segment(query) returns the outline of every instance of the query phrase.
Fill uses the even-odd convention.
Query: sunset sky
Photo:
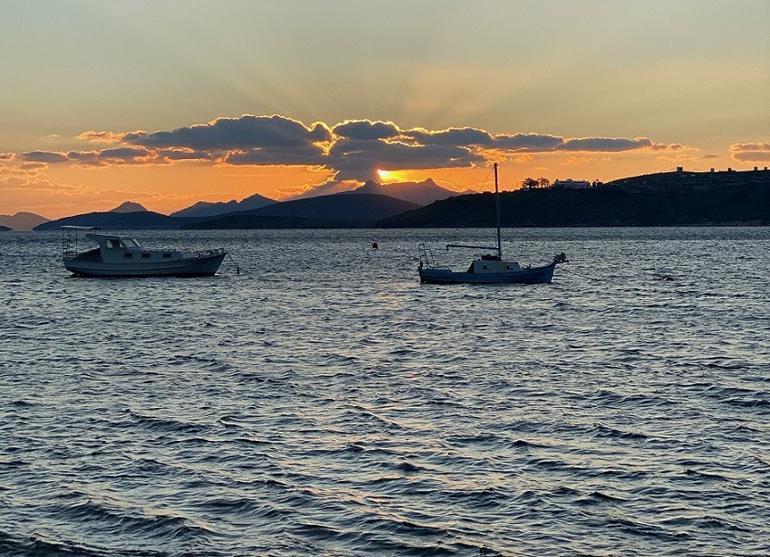
[[[432,178],[453,190],[489,188],[489,161],[500,161],[502,184],[509,189],[526,177],[606,179],[670,169],[747,168],[770,165],[770,4],[767,0],[525,1],[135,1],[129,2],[0,0],[0,213],[31,211],[52,217],[110,208],[128,199],[166,213],[200,200],[226,200],[256,193],[282,199],[321,185],[328,190],[371,178],[398,181]]]

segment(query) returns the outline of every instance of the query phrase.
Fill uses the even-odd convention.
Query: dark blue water
[[[244,271],[237,277],[227,262],[214,278],[101,280],[71,278],[60,265],[57,233],[0,233],[0,555],[28,555],[480,555],[622,554],[627,555],[760,555],[770,551],[770,228],[507,230],[506,250],[527,263],[543,263],[562,250],[572,258],[547,286],[431,286],[417,283],[415,248],[419,241],[489,242],[490,231],[368,231],[138,232],[148,246],[226,247],[234,253]],[[451,252],[450,260],[466,266],[470,254]]]

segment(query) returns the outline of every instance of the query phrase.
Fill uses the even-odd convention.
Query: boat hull
[[[540,267],[533,267],[516,271],[500,273],[480,273],[458,272],[447,269],[425,268],[419,269],[420,280],[422,283],[437,284],[551,284],[556,264],[556,262]]]
[[[191,277],[212,276],[216,273],[227,253],[219,253],[214,255],[178,259],[165,262],[139,263],[124,264],[68,260],[63,261],[65,268],[76,275],[87,277],[117,278],[142,277]]]

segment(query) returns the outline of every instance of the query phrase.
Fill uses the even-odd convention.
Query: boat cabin
[[[126,260],[141,259],[143,255],[143,249],[140,243],[136,240],[132,238],[124,238],[114,235],[88,233],[84,237],[98,244],[98,248],[80,255],[85,256],[91,254],[98,256],[99,260],[105,262],[130,262]],[[149,258],[150,254],[148,252],[145,258]]]
[[[63,239],[64,259],[71,261],[130,264],[139,263],[148,263],[156,261],[165,261],[177,259],[182,255],[178,252],[170,251],[147,250],[135,239],[109,234],[86,233],[85,238],[96,243],[99,247],[82,252],[77,251],[77,236],[70,236],[70,232],[76,232],[86,228],[67,227],[67,236]]]
[[[486,255],[473,261],[466,272],[471,273],[481,274],[488,273],[507,273],[521,271],[522,269],[519,263],[514,261],[507,261],[503,260],[498,256],[490,255]]]

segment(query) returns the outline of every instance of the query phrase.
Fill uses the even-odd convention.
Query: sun
[[[404,173],[401,171],[386,170],[382,169],[377,169],[376,172],[381,183],[390,182],[397,182],[404,179]]]

